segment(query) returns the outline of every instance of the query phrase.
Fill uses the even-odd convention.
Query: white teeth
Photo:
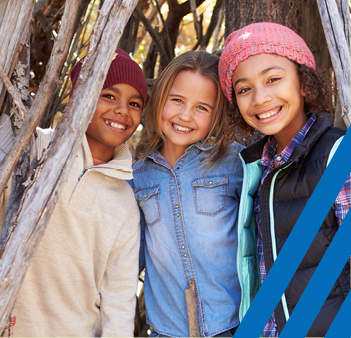
[[[188,132],[192,130],[191,128],[184,127],[174,124],[173,125],[173,126],[176,130],[186,132]]]
[[[277,114],[279,110],[275,110],[277,111],[273,111],[265,113],[258,115],[256,116],[260,119],[264,119],[272,116]]]
[[[121,130],[125,130],[126,128],[126,126],[115,122],[106,121],[104,122],[108,125],[110,125],[114,128],[120,129]]]

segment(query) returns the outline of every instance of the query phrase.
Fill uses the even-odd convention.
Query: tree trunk
[[[324,30],[334,69],[336,81],[338,88],[338,94],[341,106],[341,116],[348,128],[350,125],[350,52],[349,29],[344,30],[345,24],[343,17],[345,6],[349,11],[349,6],[347,2],[343,2],[342,6],[338,7],[335,1],[317,0],[318,7],[321,17]],[[350,22],[348,17],[347,23]]]
[[[132,15],[129,20],[125,28],[124,29],[123,34],[119,42],[117,47],[124,50],[125,51],[129,54],[134,54],[135,50],[134,50],[136,43],[137,36],[140,20],[134,15]]]
[[[274,22],[282,24],[290,28],[299,33],[299,28],[301,27],[302,19],[302,7],[301,0],[244,0],[240,1],[226,0],[225,36],[227,37],[231,32],[251,23],[264,21],[269,22]]]
[[[316,67],[326,72],[326,77],[331,78],[332,65],[331,62],[327,44],[326,41],[316,0],[304,0],[304,3],[302,7],[302,24],[301,28],[298,32],[303,38],[311,50],[314,56],[316,63]]]
[[[314,55],[317,67],[326,71],[329,79],[331,75],[331,63],[328,49],[317,5],[316,0],[261,0],[257,1],[253,0],[236,1],[230,0],[226,0],[226,20],[225,24],[226,28],[225,33],[226,37],[233,31],[251,23],[263,21],[274,22],[282,24],[292,29],[304,39]]]

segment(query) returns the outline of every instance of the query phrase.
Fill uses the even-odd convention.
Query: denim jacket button
[[[184,254],[184,257],[187,257],[187,254]]]
[[[180,214],[178,212],[177,216],[178,218]]]
[[[176,205],[176,208],[179,208],[179,205]]]
[[[182,249],[185,249],[185,246],[183,244]]]

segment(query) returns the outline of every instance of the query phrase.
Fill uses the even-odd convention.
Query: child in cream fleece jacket
[[[140,235],[139,222],[139,210],[132,190],[126,180],[132,179],[132,157],[124,142],[130,138],[139,124],[146,97],[147,89],[144,76],[139,66],[122,50],[116,50],[93,116],[66,182],[52,213],[44,235],[38,247],[17,298],[13,312],[17,320],[12,332],[17,336],[133,336],[137,285],[138,279],[138,264]],[[51,141],[54,131],[38,129],[37,146],[39,150],[38,158]],[[71,72],[72,89],[76,82],[83,62],[79,61]],[[0,198],[0,215],[3,214],[10,192],[9,187]]]

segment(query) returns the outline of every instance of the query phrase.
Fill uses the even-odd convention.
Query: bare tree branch
[[[153,28],[151,24],[145,16],[141,9],[139,7],[135,7],[135,12],[141,21],[144,25],[146,29],[149,33],[153,40],[155,44],[156,45],[161,57],[161,61],[162,59],[164,63],[166,66],[170,61],[165,49],[158,35],[154,29]]]
[[[338,0],[337,3],[338,8],[341,18],[343,24],[343,28],[346,40],[349,46],[350,46],[350,4],[349,0]]]
[[[200,23],[197,17],[197,13],[196,8],[197,10],[196,0],[189,0],[190,4],[191,11],[193,16],[195,32],[196,32],[197,40],[200,41],[201,41],[202,35],[202,28],[200,27]]]
[[[351,126],[350,125],[350,49],[345,36],[343,28],[344,27],[335,1],[317,0],[317,2],[321,17],[332,62],[336,77],[342,110],[342,117],[347,127]]]
[[[50,23],[47,19],[43,12],[40,10],[36,13],[35,17],[39,22],[42,29],[45,34],[48,43],[51,48],[52,48],[54,44],[52,32],[52,28]]]
[[[33,12],[34,17],[42,8],[48,1],[49,0],[40,0],[36,1]]]
[[[199,20],[198,25],[199,23],[198,28],[199,26],[199,32],[197,34],[197,41],[193,48],[192,49],[192,50],[196,50],[201,44],[201,42],[203,38],[203,24],[202,26],[203,20],[203,14],[201,14]]]
[[[63,81],[63,85],[55,88],[47,105],[40,121],[40,127],[47,128],[51,127],[55,116],[58,111],[63,112],[63,108],[66,104],[62,105],[62,101],[68,96],[66,89],[69,82],[68,69],[72,69],[78,59],[74,55],[75,51],[80,57],[82,50],[87,47],[82,37],[86,36],[86,32],[93,9],[94,2],[93,2],[87,13],[88,6],[91,0],[84,0],[79,2],[78,10],[73,30],[75,32],[71,43],[70,48],[66,62],[62,68],[59,78]],[[82,16],[85,19],[82,21]]]
[[[201,42],[201,47],[204,48],[208,45],[211,37],[217,26],[218,21],[222,18],[220,15],[221,11],[224,6],[224,0],[217,0],[215,5],[213,11],[210,23],[204,36]]]
[[[0,67],[0,78],[4,84],[8,92],[12,97],[14,102],[18,108],[23,118],[25,117],[27,113],[26,109],[23,104],[20,96],[16,89],[17,88],[12,85],[10,80],[6,74],[1,66]]]
[[[25,42],[29,26],[32,16],[32,10],[35,0],[18,0],[4,1],[0,1],[0,19],[0,30],[6,31],[6,34],[1,34],[0,39],[0,64],[7,75],[11,75],[13,69],[16,63],[19,46]],[[3,88],[2,82],[0,82],[0,107],[2,106],[3,100],[6,92]],[[7,20],[12,17],[11,21]]]
[[[169,33],[168,28],[165,21],[161,11],[161,8],[157,0],[155,0],[157,10],[163,25],[165,32],[166,36],[166,40],[168,51],[169,58],[172,58],[173,53],[172,49],[172,45]]]

